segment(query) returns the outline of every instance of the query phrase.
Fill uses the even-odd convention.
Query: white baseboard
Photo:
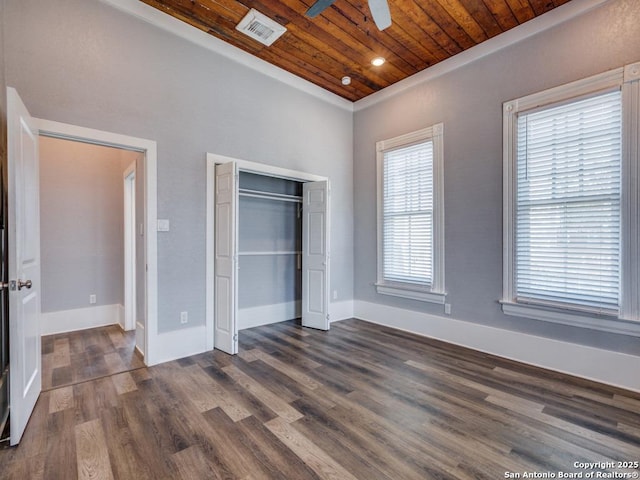
[[[146,349],[145,342],[146,336],[145,327],[144,323],[137,321],[136,324],[136,347],[143,357],[144,359]]]
[[[301,306],[299,301],[246,308],[242,308],[238,309],[238,329],[241,330],[271,324],[301,317]],[[354,304],[352,300],[331,303],[331,322],[348,319],[354,317]]]
[[[406,331],[528,364],[638,392],[640,392],[640,357],[516,332],[419,312],[356,300],[354,304],[356,318]]]
[[[246,308],[238,308],[238,330],[246,329],[276,323],[301,317],[301,301],[290,302]]]
[[[144,352],[139,346],[139,345],[136,344],[135,348],[141,356],[146,365],[145,357]]]
[[[206,325],[194,327],[159,334],[154,338],[153,351],[157,352],[153,358],[148,358],[145,355],[145,363],[149,366],[174,360],[202,353],[208,350],[206,339]]]
[[[117,304],[117,310],[118,322],[120,326],[123,330],[126,330],[124,321],[125,313],[124,306],[121,304]]]
[[[354,300],[344,301],[331,303],[330,309],[331,321],[332,322],[353,318],[354,316]]]
[[[120,316],[119,312],[121,305],[116,304],[106,305],[52,312],[43,312],[41,315],[41,323],[40,325],[41,335],[48,335],[92,328],[109,325],[118,324]]]

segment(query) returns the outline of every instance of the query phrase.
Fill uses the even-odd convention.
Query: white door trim
[[[136,226],[137,220],[135,215],[136,209],[135,187],[136,171],[136,161],[134,160],[123,173],[124,199],[124,321],[123,328],[127,331],[134,330],[136,326],[136,234],[137,230]]]
[[[305,172],[254,162],[211,153],[207,153],[207,165],[213,162],[213,165],[234,162],[237,164],[239,171],[282,178],[302,182],[308,182],[328,180],[328,178]]]
[[[77,126],[54,121],[36,118],[35,120],[41,135],[137,151],[145,153],[144,172],[145,245],[146,267],[147,265],[145,331],[146,335],[144,360],[146,365],[153,365],[159,362],[162,353],[158,349],[157,291],[158,293],[157,253],[157,142],[150,140]]]
[[[206,213],[206,321],[207,349],[211,351],[214,347],[213,333],[214,329],[214,313],[215,309],[214,286],[215,282],[214,253],[214,231],[215,219],[214,215],[215,191],[215,165],[232,162],[236,162],[239,171],[271,176],[302,182],[328,181],[328,177],[320,176],[304,172],[248,161],[211,153],[206,153],[206,200],[207,204]]]

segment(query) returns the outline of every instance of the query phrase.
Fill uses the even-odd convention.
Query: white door
[[[214,347],[230,354],[236,354],[238,350],[236,317],[237,311],[237,237],[238,171],[235,161],[216,166],[215,181],[215,213],[214,256],[215,260],[214,299]]]
[[[330,322],[329,301],[329,194],[328,181],[303,183],[303,242],[302,281],[302,325],[308,327],[324,330],[328,330]]]
[[[40,250],[38,132],[33,121],[15,89],[7,88],[7,95],[9,246],[9,268],[10,290],[9,300],[10,348],[10,442],[13,446],[20,441],[41,390],[41,344],[39,323],[40,319]]]

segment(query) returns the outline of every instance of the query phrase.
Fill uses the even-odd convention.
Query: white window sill
[[[445,304],[446,298],[446,293],[438,293],[427,290],[421,290],[398,286],[396,285],[392,286],[384,284],[376,284],[377,292],[380,294],[406,298],[420,301],[441,304]]]
[[[608,316],[589,315],[584,313],[579,313],[565,312],[539,306],[520,304],[509,301],[501,301],[503,313],[507,315],[530,318],[554,323],[585,328],[607,332],[632,336],[640,337],[640,322]]]

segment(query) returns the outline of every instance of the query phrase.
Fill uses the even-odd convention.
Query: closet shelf
[[[299,203],[302,203],[302,198],[301,196],[282,194],[253,190],[245,189],[240,188],[239,191],[239,196],[266,199],[280,201]]]
[[[249,251],[247,252],[239,252],[238,255],[241,256],[260,256],[281,255],[297,255],[303,253],[300,251]]]

